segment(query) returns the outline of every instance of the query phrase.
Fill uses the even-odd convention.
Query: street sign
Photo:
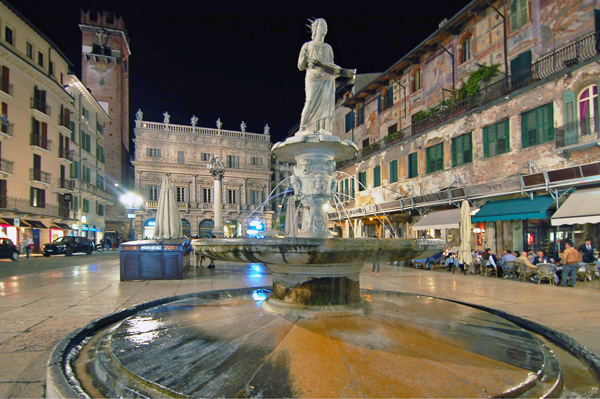
[[[20,218],[15,218],[14,221],[14,226],[16,227],[20,227]]]
[[[135,219],[136,217],[135,213],[128,213],[127,216],[128,219]]]

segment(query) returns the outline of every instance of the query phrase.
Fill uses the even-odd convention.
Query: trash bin
[[[192,250],[189,241],[181,239],[171,239],[167,240],[144,240],[125,242],[120,245],[120,280],[160,280],[183,279],[190,266],[190,254]]]

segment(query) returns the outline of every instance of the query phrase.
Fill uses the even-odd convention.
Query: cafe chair
[[[591,264],[587,264],[584,266],[582,265],[578,267],[577,275],[577,279],[580,280],[580,278],[583,282],[587,282],[588,280],[593,281],[595,276],[595,264],[593,263],[589,263]]]
[[[517,264],[519,275],[518,279],[519,281],[522,277],[524,282],[529,277],[534,277],[539,274],[538,273],[537,269],[533,269],[529,268],[522,262],[517,261],[516,265]]]
[[[554,265],[550,264],[538,264],[539,272],[539,276],[538,285],[544,279],[548,280],[550,284],[555,284],[555,280],[556,268]]]
[[[516,278],[516,262],[514,261],[509,261],[503,266],[505,277],[506,278]]]

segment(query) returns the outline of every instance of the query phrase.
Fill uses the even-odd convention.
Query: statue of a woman
[[[335,78],[339,76],[353,77],[356,71],[341,68],[333,63],[333,51],[330,45],[324,42],[324,38],[327,32],[327,25],[325,20],[321,18],[313,21],[311,26],[312,36],[312,41],[305,43],[300,52],[298,67],[301,71],[306,70],[305,87],[306,99],[300,122],[300,131],[307,130],[317,131],[324,130],[331,133],[335,103]]]

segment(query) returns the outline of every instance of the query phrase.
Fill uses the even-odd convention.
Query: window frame
[[[396,159],[389,162],[389,184],[398,182],[399,178],[398,173],[398,160]]]
[[[553,102],[552,102],[521,114],[521,144],[523,149],[551,142],[555,140],[554,120],[554,115]],[[535,117],[535,130],[530,128],[531,117]],[[535,131],[535,143],[531,141],[533,131]],[[544,113],[546,113],[546,120],[544,121]]]
[[[407,172],[407,176],[409,179],[418,177],[419,176],[418,171],[418,154],[416,151],[412,153],[409,153],[407,157],[408,167]]]
[[[427,174],[429,174],[444,170],[444,150],[443,143],[439,143],[441,144],[434,145],[430,147],[426,148],[427,168]]]
[[[510,152],[510,129],[509,118],[483,128],[483,134],[484,156],[486,158],[490,158]],[[498,144],[500,140],[499,130],[501,127],[503,138],[505,142],[504,147],[504,151],[500,153]],[[494,147],[494,152],[490,151],[492,144]]]
[[[452,139],[452,161],[453,167],[456,167],[468,164],[473,162],[473,156],[472,133],[470,132],[457,137]]]
[[[381,185],[381,167],[380,165],[376,165],[373,169],[373,187],[380,187]]]
[[[358,181],[359,183],[358,188],[358,192],[367,190],[367,184],[366,171],[361,171],[359,172],[358,173]]]

